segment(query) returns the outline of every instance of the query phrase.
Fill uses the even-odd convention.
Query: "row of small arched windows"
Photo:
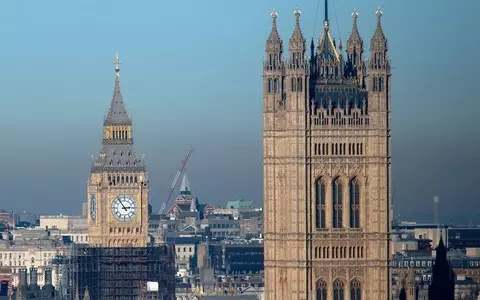
[[[275,78],[269,78],[267,82],[267,87],[268,93],[276,93],[280,92],[282,84],[280,80],[281,79],[277,77]],[[302,92],[303,90],[303,86],[304,82],[302,77],[292,77],[290,80],[290,88],[292,92]]]
[[[129,159],[126,159],[125,162],[125,166],[131,166],[135,167],[137,164],[137,160],[133,160],[133,164]],[[120,159],[119,158],[116,162],[117,166],[120,166],[122,164],[122,160]],[[109,163],[110,166],[115,165],[115,163],[113,159],[111,159]],[[132,182],[123,182],[126,183],[134,183]],[[116,184],[118,185],[119,183],[117,182]]]
[[[313,119],[313,124],[316,125],[329,125],[331,124],[337,126],[343,126],[347,125],[354,126],[358,126],[369,125],[369,120],[368,116],[364,116],[358,117],[354,116],[350,116],[342,118],[338,118],[338,115],[336,115],[335,118],[331,117],[321,117],[315,116]]]
[[[364,257],[363,248],[362,246],[352,246],[348,247],[345,246],[341,247],[314,247],[314,258],[317,259],[331,259],[329,258],[336,259],[356,259]],[[348,253],[346,252],[348,248]]]
[[[395,268],[401,268],[406,267],[404,268],[415,267],[431,267],[433,262],[434,265],[434,261],[432,262],[431,260],[427,261],[422,261],[416,260],[418,261],[409,260],[411,261],[394,261],[392,262],[392,266]]]
[[[331,188],[331,194],[332,226],[334,228],[344,228],[345,226],[343,218],[344,206],[344,200],[343,198],[344,188],[340,178],[336,178],[332,183]],[[325,179],[319,178],[315,185],[315,227],[318,229],[326,228],[326,214],[327,200]],[[360,186],[358,180],[355,178],[349,182],[349,197],[347,203],[350,215],[349,223],[347,226],[351,228],[360,228]]]
[[[348,143],[348,149],[347,147],[347,143],[314,143],[314,155],[353,155],[357,156],[359,155],[363,155],[363,143]]]
[[[137,184],[138,182],[138,177],[133,175],[128,176],[122,175],[109,175],[108,177],[108,181],[110,186],[115,186],[127,184]]]
[[[346,283],[341,279],[337,279],[333,282],[332,291],[333,300],[345,300],[345,295],[346,293],[345,288]],[[350,300],[362,300],[361,296],[362,292],[361,282],[357,279],[351,280],[349,285],[350,289]],[[327,284],[324,280],[321,279],[317,281],[316,288],[316,300],[327,300],[327,292],[329,288]]]
[[[124,227],[113,227],[115,228],[110,228],[109,231],[112,234],[120,234],[139,233],[139,229],[138,227],[134,228]]]

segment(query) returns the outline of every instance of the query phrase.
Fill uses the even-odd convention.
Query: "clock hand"
[[[119,201],[123,209],[126,210],[126,207],[124,206],[122,201],[120,199]]]

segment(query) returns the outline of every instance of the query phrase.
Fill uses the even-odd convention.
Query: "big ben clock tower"
[[[116,77],[114,91],[109,110],[104,120],[102,146],[101,150],[98,156],[93,162],[88,182],[88,227],[89,244],[100,247],[145,247],[147,243],[148,231],[148,197],[149,193],[148,182],[145,165],[142,160],[137,157],[133,147],[132,122],[126,110],[120,88],[120,74],[119,61],[117,52],[115,63]]]

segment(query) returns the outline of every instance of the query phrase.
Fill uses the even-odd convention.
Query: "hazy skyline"
[[[134,125],[135,150],[144,154],[149,174],[152,206],[157,210],[166,196],[175,171],[190,145],[195,148],[187,167],[192,188],[202,202],[224,205],[227,200],[242,197],[261,205],[263,200],[262,157],[262,65],[265,41],[271,28],[270,11],[275,8],[279,14],[278,23],[285,53],[294,24],[293,11],[297,3],[302,11],[301,25],[307,40],[319,38],[324,14],[322,4],[316,17],[317,2],[304,0],[294,2],[285,0],[251,1],[176,1],[168,3],[157,1],[84,1],[72,2],[58,1],[40,2],[31,0],[2,2],[0,6],[1,67],[0,72],[0,121],[2,141],[0,156],[4,159],[0,174],[1,208],[49,213],[78,213],[82,202],[86,201],[86,184],[91,162],[90,155],[99,153],[103,118],[111,99],[114,83],[113,59],[118,49],[120,55],[122,92]],[[477,51],[480,41],[475,30],[480,1],[466,0],[454,7],[446,1],[382,1],[384,31],[388,38],[393,67],[392,94],[393,191],[395,210],[404,218],[421,218],[431,220],[433,195],[440,196],[441,220],[480,221],[480,200],[476,189],[477,171],[480,167],[480,134],[474,119],[480,108],[477,92],[479,63]],[[335,38],[346,42],[351,29],[351,12],[355,7],[359,12],[359,27],[367,56],[376,21],[375,14],[379,1],[330,1],[330,21]]]

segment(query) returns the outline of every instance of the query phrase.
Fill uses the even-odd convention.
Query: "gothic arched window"
[[[345,285],[343,281],[339,279],[336,279],[333,283],[333,300],[344,300],[345,293],[344,291],[345,287],[344,287]]]
[[[268,85],[267,90],[268,88],[268,93],[272,93],[273,91],[273,82],[271,78],[269,78],[268,81]]]
[[[315,206],[316,212],[315,225],[317,229],[320,228],[325,228],[325,213],[326,201],[325,184],[324,179],[320,178],[316,181],[315,188]]]
[[[316,288],[316,300],[327,300],[327,285],[325,281],[321,279],[317,281]]]
[[[279,82],[277,78],[276,77],[273,81],[273,91],[274,93],[278,92],[279,86]]]
[[[360,189],[359,184],[357,178],[355,178],[350,181],[349,191],[350,189],[350,227],[353,228],[360,228]]]
[[[294,77],[292,77],[291,80],[291,90],[292,92],[296,92],[297,90],[296,78]]]
[[[297,80],[297,92],[302,92],[303,88],[303,81],[301,77],[300,76]]]
[[[361,296],[362,292],[361,289],[361,284],[359,280],[357,279],[353,279],[350,283],[350,300],[361,300]]]
[[[342,228],[343,226],[343,192],[343,187],[340,178],[338,178],[333,182],[332,186],[333,206],[333,228]]]

